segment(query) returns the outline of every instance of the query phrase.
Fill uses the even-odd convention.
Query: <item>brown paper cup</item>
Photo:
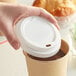
[[[53,59],[54,56],[50,58],[43,59],[34,57],[29,55],[25,53],[24,53],[26,57],[26,61],[28,70],[29,76],[67,76],[67,66],[68,60],[69,48],[68,44],[64,41],[62,39],[61,45],[61,49],[62,51],[65,55],[62,57],[55,56],[55,59]]]

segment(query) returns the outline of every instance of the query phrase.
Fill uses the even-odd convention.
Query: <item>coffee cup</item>
[[[61,37],[59,32],[57,28],[51,23],[47,20],[42,17],[36,16],[32,16],[27,18],[22,19],[17,23],[15,28],[15,32],[21,44],[22,49],[24,50],[24,54],[26,58],[28,71],[29,75],[30,76],[66,76],[67,68],[67,63],[68,57],[69,47],[67,43],[63,40],[61,40]]]
[[[24,51],[24,54],[26,58],[27,67],[28,71],[28,75],[31,76],[67,76],[67,69],[68,65],[69,51],[69,47],[67,43],[67,41],[66,43],[63,39],[61,42],[61,47],[59,52],[55,55],[51,57],[47,58],[39,58],[31,56]]]

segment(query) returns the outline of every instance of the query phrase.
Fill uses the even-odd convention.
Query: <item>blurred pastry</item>
[[[74,13],[75,11],[75,5],[74,5],[72,0],[35,0],[35,3],[34,1],[33,6],[41,7],[44,8],[53,15],[56,16],[60,17],[61,16],[68,16]]]
[[[73,0],[73,2],[76,6],[76,0]]]
[[[47,8],[45,8],[46,6],[46,1],[48,0],[35,0],[33,4],[33,6],[41,7],[45,9]]]

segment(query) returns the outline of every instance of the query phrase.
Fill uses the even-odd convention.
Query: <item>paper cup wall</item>
[[[64,41],[62,39],[61,50],[67,55],[64,56],[59,59],[46,61],[42,61],[34,59],[32,59],[32,58],[28,56],[29,55],[24,52],[24,54],[26,57],[27,66],[28,70],[29,76],[67,76],[67,70],[68,58],[69,52],[69,48],[68,44]]]

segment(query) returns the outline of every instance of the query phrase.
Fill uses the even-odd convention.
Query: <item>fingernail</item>
[[[12,42],[12,45],[14,49],[18,50],[20,48],[20,44],[17,42]]]

